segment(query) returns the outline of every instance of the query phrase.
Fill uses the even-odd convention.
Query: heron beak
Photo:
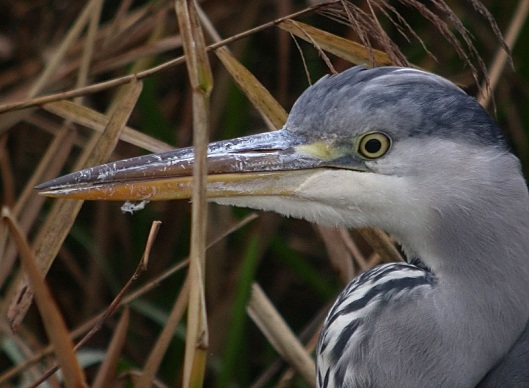
[[[340,156],[333,148],[321,142],[308,144],[305,138],[286,130],[277,131],[212,143],[208,147],[207,165],[208,171],[206,192],[209,198],[244,196],[292,196],[297,187],[314,173],[315,169],[328,166],[330,162]],[[45,196],[87,200],[116,200],[120,201],[165,200],[189,198],[192,194],[192,179],[194,159],[193,147],[189,147],[162,153],[142,156],[110,163],[76,172],[36,186],[40,194]]]

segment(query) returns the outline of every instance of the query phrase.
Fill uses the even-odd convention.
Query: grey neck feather
[[[433,293],[433,300],[426,301],[438,307],[438,320],[444,321],[445,329],[455,340],[465,344],[466,353],[456,361],[462,364],[475,364],[464,369],[475,371],[477,381],[505,355],[522,332],[529,319],[529,226],[529,197],[526,184],[519,170],[519,163],[511,154],[505,154],[494,162],[492,172],[487,176],[467,183],[465,193],[452,193],[453,203],[445,195],[442,208],[437,209],[438,220],[433,229],[419,237],[428,241],[417,242],[414,236],[399,236],[411,255],[419,257],[439,280],[437,292]]]

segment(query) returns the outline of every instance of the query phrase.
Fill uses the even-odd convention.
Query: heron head
[[[509,152],[497,126],[481,106],[452,83],[439,76],[409,68],[387,67],[368,70],[362,67],[354,67],[339,74],[324,77],[304,92],[294,105],[287,122],[281,130],[210,144],[208,151],[208,197],[214,202],[274,211],[287,215],[329,225],[364,226],[378,226],[394,231],[411,223],[416,228],[432,214],[442,212],[448,194],[470,196],[472,192],[464,188],[494,175],[490,170],[491,160]],[[48,182],[37,187],[44,195],[79,199],[156,200],[187,198],[191,195],[193,156],[192,147],[163,153],[144,156],[95,167]]]

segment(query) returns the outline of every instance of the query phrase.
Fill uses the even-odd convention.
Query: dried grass
[[[526,16],[528,1],[521,1],[505,43],[499,30],[506,30],[511,16],[505,4],[492,15],[478,0],[452,10],[444,1],[434,0],[429,8],[418,1],[332,1],[298,9],[288,2],[295,19],[273,13],[285,6],[263,1],[231,2],[204,1],[194,17],[194,2],[182,2],[178,21],[172,3],[163,1],[136,5],[126,0],[112,5],[93,0],[81,8],[75,3],[60,11],[21,0],[8,16],[18,16],[19,30],[35,38],[11,53],[9,62],[0,65],[0,166],[3,200],[20,226],[19,236],[29,239],[33,257],[46,279],[74,340],[96,327],[77,354],[84,376],[96,386],[114,385],[129,380],[139,385],[192,385],[197,382],[262,386],[274,384],[314,385],[312,353],[324,312],[345,281],[367,267],[399,256],[392,240],[379,231],[314,230],[303,221],[285,221],[271,214],[256,215],[212,205],[207,212],[202,200],[195,200],[194,207],[178,202],[152,204],[131,218],[120,214],[118,204],[81,203],[73,201],[45,201],[32,191],[34,184],[85,165],[138,154],[142,150],[155,152],[190,144],[194,135],[203,148],[206,139],[241,135],[250,130],[280,127],[286,118],[286,109],[314,77],[356,63],[410,65],[438,71],[461,84],[479,84],[482,90],[499,86],[502,97],[509,93],[497,80],[509,57],[501,54],[514,45]],[[51,347],[42,337],[44,321],[57,314],[29,308],[31,300],[17,256],[21,249],[12,244],[4,222],[0,228],[0,283],[2,288],[0,329],[3,335],[0,383],[28,385],[51,373],[56,359],[63,365],[69,351]],[[516,149],[529,155],[521,113],[511,104],[505,116],[511,127]],[[148,271],[135,274],[136,262],[145,245],[152,251]],[[157,239],[146,242],[148,225],[157,218],[163,221]],[[47,23],[33,24],[26,17],[35,8],[48,17]],[[486,68],[496,51],[498,56],[489,85]],[[101,351],[94,368],[86,358],[92,348]],[[482,26],[479,34],[469,32],[469,20]],[[129,289],[132,272],[140,285],[134,292]],[[193,44],[202,32],[206,36],[203,48]],[[23,41],[15,33],[0,36],[16,42]],[[181,311],[190,300],[186,326]],[[185,274],[189,249],[193,270]],[[83,381],[74,372],[67,381]],[[185,335],[191,347],[184,353]],[[293,37],[302,54],[292,48]],[[263,289],[272,303],[265,302]]]

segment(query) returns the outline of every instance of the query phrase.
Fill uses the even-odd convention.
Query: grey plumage
[[[358,66],[337,75],[325,77],[307,90],[296,102],[283,130],[210,144],[208,160],[211,178],[207,188],[210,198],[219,203],[263,209],[328,225],[354,227],[376,226],[387,230],[401,243],[409,262],[380,265],[360,275],[345,289],[332,308],[323,327],[317,357],[319,387],[456,387],[529,386],[529,196],[518,159],[511,153],[497,125],[474,99],[442,77],[417,70],[391,67],[368,70]],[[193,163],[192,148],[95,167],[39,186],[48,195],[90,199],[93,191],[113,199],[164,199],[189,196],[189,192],[164,194],[165,185],[150,189],[154,178],[181,180],[190,174]],[[128,180],[141,187],[140,194],[130,194]]]
[[[395,143],[409,138],[416,148],[408,148],[413,164],[406,165],[406,155],[401,155],[399,173],[412,182],[408,200],[417,202],[416,211],[428,213],[424,205],[432,210],[421,242],[409,235],[418,233],[401,225],[375,220],[371,224],[388,229],[402,241],[410,257],[418,257],[423,266],[414,270],[402,265],[383,265],[361,275],[345,290],[330,313],[322,332],[318,357],[320,386],[418,386],[474,386],[495,366],[518,338],[527,322],[529,247],[527,243],[529,219],[527,190],[515,158],[509,153],[497,127],[478,104],[455,87],[438,77],[410,70],[384,69],[362,78],[350,88],[329,78],[331,90],[325,92],[328,103],[325,111],[334,112],[340,119],[325,117],[321,123],[309,116],[310,103],[302,97],[298,103],[307,112],[292,117],[303,117],[303,128],[309,125],[330,129],[331,133],[369,127],[390,133]],[[507,382],[507,376],[519,373],[517,384],[527,384],[528,364],[527,350],[522,350],[509,366],[506,362],[497,370],[499,381]],[[365,314],[349,307],[364,301]],[[375,274],[382,274],[376,286],[368,281]],[[342,354],[328,350],[334,340]],[[336,324],[342,312],[347,326]],[[434,147],[429,153],[421,153],[421,147]],[[415,206],[401,203],[410,213]],[[405,225],[407,217],[404,213],[398,221]],[[321,100],[307,91],[308,99]],[[370,291],[369,302],[362,286]],[[400,205],[393,203],[388,212]],[[395,167],[397,159],[387,164]],[[378,174],[387,171],[381,166]]]
[[[290,131],[303,134],[313,138],[347,136],[354,132],[371,128],[390,131],[395,141],[408,137],[427,137],[432,136],[506,147],[506,143],[498,127],[482,107],[459,88],[442,77],[408,68],[384,67],[367,70],[361,67],[355,67],[336,75],[324,77],[304,92],[296,102],[289,116],[287,127]]]
[[[524,388],[529,387],[529,324],[525,329],[523,333],[510,350],[492,370],[488,372],[484,379],[478,384],[477,388],[494,388],[498,387],[515,388]]]

